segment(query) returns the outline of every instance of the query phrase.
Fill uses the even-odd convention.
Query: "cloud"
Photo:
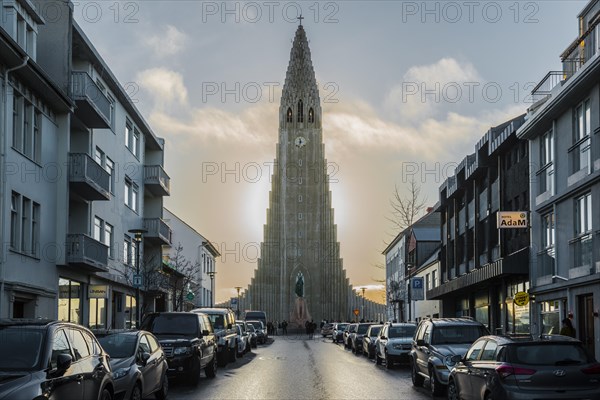
[[[424,118],[436,117],[445,106],[452,106],[457,103],[469,102],[473,97],[473,87],[481,85],[482,79],[474,66],[469,62],[462,63],[452,58],[443,58],[433,64],[411,67],[403,76],[401,83],[391,88],[386,97],[384,103],[385,107],[391,115],[395,115],[407,123],[413,123]]]
[[[187,106],[188,102],[188,92],[184,84],[182,75],[174,71],[164,68],[154,68],[141,71],[136,78],[141,88],[149,94],[154,103],[156,109],[167,110],[175,106]]]
[[[183,50],[187,41],[187,36],[172,25],[166,25],[163,30],[155,35],[149,36],[143,40],[144,45],[154,51],[155,55],[159,57],[173,56]]]

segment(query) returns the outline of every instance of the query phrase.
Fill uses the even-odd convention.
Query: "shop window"
[[[82,323],[81,291],[81,283],[71,280],[63,278],[59,278],[59,291],[58,314],[58,319],[64,321],[80,324]]]

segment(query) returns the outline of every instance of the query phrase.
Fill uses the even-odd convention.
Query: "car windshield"
[[[263,329],[262,322],[258,321],[249,321],[248,323],[254,326],[255,329],[258,330]]]
[[[251,324],[247,324],[246,329],[250,332],[252,333],[255,332],[255,329],[253,325]]]
[[[370,334],[371,337],[374,337],[378,335],[380,330],[381,330],[381,327],[371,327]]]
[[[0,363],[0,370],[29,370],[33,369],[38,365],[41,353],[44,332],[39,329],[32,329],[24,327],[5,327],[0,329]]]
[[[104,349],[113,359],[126,358],[130,357],[134,355],[137,341],[137,336],[131,334],[117,333],[104,336],[98,337],[99,342]]]
[[[357,330],[357,334],[365,334],[367,331],[369,327],[369,325],[359,325]]]
[[[153,316],[149,323],[144,326],[145,329],[157,335],[172,335],[195,336],[197,333],[197,327],[198,317],[194,314],[187,314],[184,313],[180,314],[160,314]]]
[[[416,326],[390,326],[389,331],[389,338],[404,338],[413,337],[416,329]]]
[[[442,345],[447,344],[471,344],[480,337],[487,334],[485,327],[476,325],[458,325],[456,326],[436,326],[434,330],[432,344]]]
[[[558,366],[579,365],[586,364],[592,361],[589,356],[581,345],[574,343],[526,343],[508,346],[508,361],[512,363],[536,366]]]
[[[211,320],[214,329],[224,329],[224,316],[221,314],[208,314],[210,320]]]
[[[346,329],[347,325],[348,324],[338,324],[336,329],[342,331]]]

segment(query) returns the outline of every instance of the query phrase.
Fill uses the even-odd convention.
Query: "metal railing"
[[[66,242],[66,259],[68,263],[85,264],[101,269],[107,268],[108,262],[108,246],[100,242],[85,234],[68,234]]]
[[[148,166],[144,166],[144,178],[146,184],[158,184],[165,188],[167,192],[170,192],[170,178],[164,170],[162,166],[158,165],[152,165]]]
[[[110,102],[106,96],[87,72],[81,71],[72,71],[71,86],[72,97],[76,100],[86,100],[94,104],[99,111],[103,114],[107,121],[110,121]]]
[[[103,190],[108,195],[110,188],[110,174],[89,155],[85,153],[69,153],[69,180],[75,182],[84,182],[93,183]]]
[[[537,102],[549,96],[552,90],[563,81],[564,77],[564,73],[561,71],[550,71],[536,86],[531,93],[533,103]]]

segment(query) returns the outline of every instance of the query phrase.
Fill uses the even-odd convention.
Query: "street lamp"
[[[361,288],[362,294],[362,317],[365,322],[366,320],[364,313],[365,315],[365,292],[366,288],[364,287]]]
[[[214,307],[213,306],[214,292],[214,280],[216,273],[216,271],[212,270],[208,272],[208,274],[211,280],[211,284],[210,303],[210,308]]]
[[[240,291],[242,287],[237,286],[237,287],[234,288],[237,290],[237,310],[236,312],[237,318],[239,321],[240,315]]]
[[[140,246],[143,239],[143,234],[149,232],[145,229],[131,229],[127,232],[134,234],[134,240],[136,243],[136,255],[135,253],[136,261],[136,275],[134,278],[133,282],[136,289],[136,328],[139,329],[140,325],[140,288],[142,284],[142,281],[140,273]]]

